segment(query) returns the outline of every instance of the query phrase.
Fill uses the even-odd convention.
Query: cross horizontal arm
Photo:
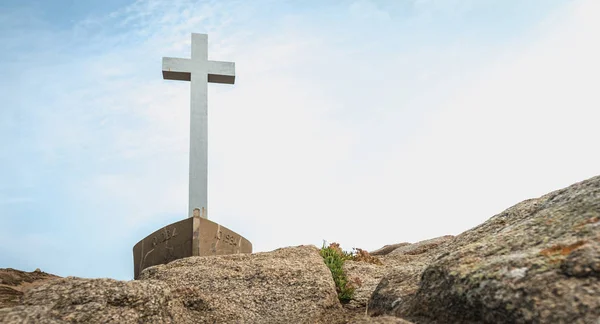
[[[234,84],[235,80],[235,63],[231,62],[212,61],[208,61],[208,82],[215,83]]]
[[[179,58],[163,57],[162,63],[163,79],[187,81],[191,81],[192,63],[190,59]]]

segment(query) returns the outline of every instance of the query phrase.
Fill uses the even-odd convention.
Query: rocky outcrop
[[[21,303],[21,298],[26,291],[32,288],[36,287],[49,280],[58,278],[60,278],[54,275],[46,273],[38,269],[32,272],[25,272],[9,268],[7,269],[0,269],[0,308],[3,308],[15,306]]]
[[[595,177],[561,190],[517,204],[480,225],[436,247],[431,257],[425,260],[407,260],[405,265],[397,267],[378,284],[369,303],[369,315],[387,314],[398,316],[420,323],[552,323],[597,323],[600,319],[600,183],[600,177]]]
[[[440,250],[438,247],[448,246],[449,242],[455,237],[451,235],[443,236],[431,239],[420,241],[416,243],[402,246],[395,249],[387,255],[393,256],[406,255],[413,255],[430,256]]]
[[[370,317],[366,316],[362,316],[362,317],[352,319],[348,324],[412,324],[412,322],[405,320],[401,318],[390,316]]]
[[[407,242],[401,242],[403,243],[399,243],[390,245],[386,245],[379,249],[370,252],[371,255],[376,256],[386,255],[393,251],[394,250],[400,247],[412,244]]]
[[[343,306],[339,303],[331,274],[315,246],[301,246],[254,254],[187,258],[145,269],[138,280],[126,282],[109,279],[56,278],[40,272],[25,273],[10,269],[0,270],[0,289],[11,288],[11,294],[0,294],[0,323],[299,323],[600,323],[600,175],[535,199],[524,201],[493,217],[484,223],[455,237],[445,236],[419,242],[390,245],[376,251],[377,260],[367,253],[356,259],[367,262],[346,261],[343,268],[350,282],[358,284],[353,300]]]
[[[71,277],[54,280],[40,287],[28,291],[23,297],[23,305],[0,310],[0,323],[59,323],[63,322],[78,323],[237,323],[334,323],[344,318],[329,269],[325,265],[315,246],[301,246],[264,253],[210,257],[192,257],[149,268],[143,271],[140,280],[126,282],[109,279],[86,279]]]
[[[273,252],[241,255],[233,255],[218,257],[197,257],[178,260],[171,263],[150,268],[142,272],[141,280],[156,280],[184,290],[181,295],[184,303],[196,308],[196,312],[189,312],[180,318],[182,322],[215,322],[282,323],[286,322],[309,323],[319,322],[333,316],[340,316],[342,311],[331,275],[316,247],[312,246],[302,246],[294,248],[277,249]]]
[[[0,309],[0,322],[5,323],[151,323],[173,323],[175,318],[186,310],[185,306],[179,303],[168,285],[164,283],[152,281],[135,281],[127,282],[110,279],[87,279],[72,277],[67,277],[55,280],[37,288],[28,291],[23,297],[23,305],[4,309]]]
[[[399,278],[405,278],[407,274],[411,274],[411,280],[403,280],[396,285],[392,285],[388,288],[399,292],[392,294],[390,293],[378,295],[382,297],[389,298],[393,295],[403,295],[402,291],[413,291],[417,288],[419,275],[436,255],[441,250],[439,247],[451,240],[454,236],[449,235],[413,243],[403,243],[386,246],[371,253],[376,253],[380,256],[376,257],[383,263],[381,265],[363,262],[350,261],[346,261],[344,265],[344,269],[350,281],[360,283],[347,307],[354,308],[363,308],[367,306],[372,295],[376,288],[380,283],[382,279],[387,278],[392,273],[403,273]],[[372,312],[372,315],[381,315],[381,312]],[[392,302],[398,298],[393,298]]]

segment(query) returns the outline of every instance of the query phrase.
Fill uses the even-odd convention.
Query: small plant
[[[378,265],[382,265],[382,263],[377,257],[370,255],[368,251],[358,248],[353,248],[354,251],[352,259],[353,261],[364,262],[373,264]]]
[[[363,285],[359,278],[348,279],[343,270],[344,261],[349,260],[370,263],[377,265],[382,265],[382,262],[376,257],[371,255],[365,250],[358,248],[353,248],[353,252],[347,252],[343,251],[338,243],[332,243],[327,246],[324,240],[320,253],[331,272],[336,286],[339,300],[344,303],[349,302],[352,298],[356,287]]]
[[[343,265],[346,260],[352,259],[353,255],[350,253],[343,251],[337,243],[332,243],[326,247],[324,243],[320,253],[323,258],[325,263],[331,271],[338,295],[339,300],[344,303],[349,302],[352,298],[355,288],[353,284],[348,281],[348,279],[343,271]]]

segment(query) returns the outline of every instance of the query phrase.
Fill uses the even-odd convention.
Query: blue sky
[[[256,252],[287,246],[337,241],[345,248],[359,247],[371,250],[389,244],[463,232],[514,204],[599,174],[599,106],[600,40],[595,33],[599,28],[600,3],[593,0],[568,1],[444,0],[365,1],[29,1],[3,0],[0,4],[0,69],[4,73],[0,83],[0,167],[0,267],[42,270],[64,276],[133,278],[131,249],[136,242],[158,228],[186,217],[189,132],[189,84],[162,80],[161,57],[189,57],[190,33],[208,33],[210,59],[236,62],[236,85],[209,85],[209,217],[252,240]]]

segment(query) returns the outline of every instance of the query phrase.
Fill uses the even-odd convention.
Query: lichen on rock
[[[598,281],[600,228],[597,224],[600,216],[600,177],[595,177],[535,199],[526,200],[493,217],[484,223],[457,236],[439,251],[439,256],[425,267],[422,273],[407,276],[405,271],[397,269],[381,281],[374,293],[369,304],[369,311],[372,315],[385,314],[400,316],[420,322],[453,323],[521,323],[534,321],[544,323],[573,322],[589,323],[597,321],[600,316],[600,285]],[[416,280],[418,284],[400,294],[398,288]]]

